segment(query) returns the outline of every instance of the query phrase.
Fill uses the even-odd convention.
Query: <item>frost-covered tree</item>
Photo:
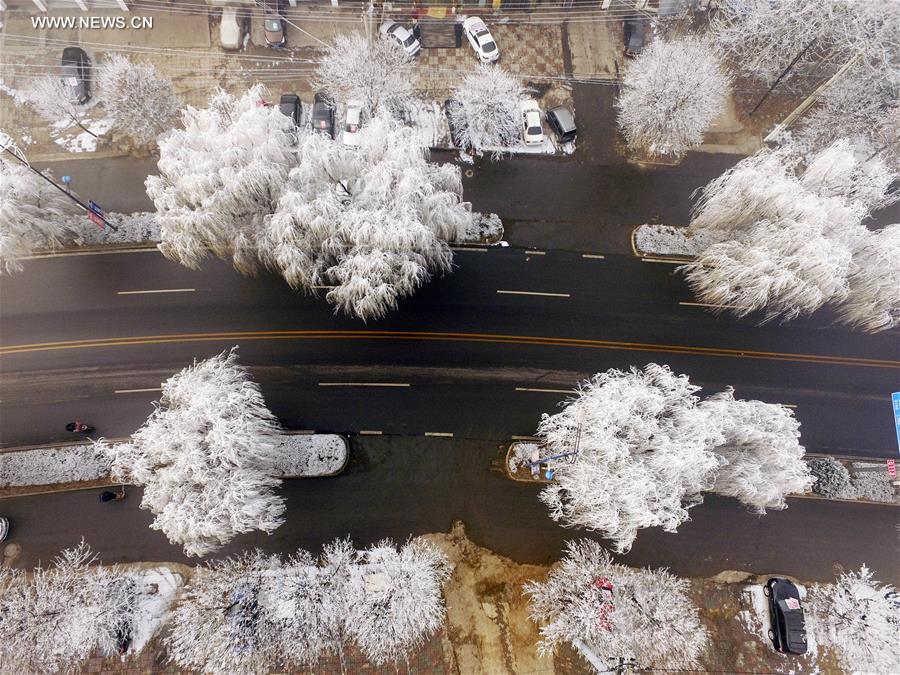
[[[163,531],[172,543],[183,545],[186,555],[203,556],[215,550],[238,534],[255,530],[270,533],[283,523],[284,500],[272,493],[282,482],[268,474],[276,455],[274,439],[279,429],[275,418],[266,407],[258,386],[250,380],[247,371],[236,363],[236,352],[232,350],[193,364],[169,378],[162,386],[162,397],[148,420],[126,443],[113,445],[101,442],[100,447],[110,457],[114,478],[144,486],[141,507],[149,510],[156,516],[150,527]]]
[[[689,149],[702,143],[704,133],[725,107],[730,87],[729,77],[719,60],[716,48],[698,37],[688,36],[667,41],[659,40],[653,42],[629,67],[623,80],[621,93],[616,104],[619,124],[630,147],[646,151],[654,155],[682,156]]]
[[[0,659],[4,672],[44,673],[66,672],[95,653],[111,656],[117,653],[120,636],[132,634],[137,591],[135,580],[118,568],[93,565],[97,559],[83,540],[78,546],[65,550],[46,568],[39,567],[29,574],[19,569],[0,566]]]
[[[0,163],[0,272],[11,273],[21,271],[22,265],[18,258],[42,249],[53,249],[61,245],[69,238],[74,236],[74,232],[67,226],[67,218],[77,212],[74,203],[62,193],[24,166],[2,159]]]
[[[835,584],[813,586],[810,590],[807,605],[807,620],[818,642],[834,649],[847,672],[888,673],[900,671],[900,658],[896,649],[900,641],[900,595],[894,587],[874,581],[872,572],[863,564],[859,572],[842,573]]]
[[[314,78],[314,87],[323,90],[336,100],[348,101],[357,100],[363,102],[371,113],[385,112],[397,115],[409,105],[413,94],[412,59],[400,46],[389,40],[377,40],[370,42],[358,33],[337,35],[333,43],[324,50],[318,60]]]
[[[814,458],[809,463],[810,472],[814,482],[811,487],[814,493],[830,499],[852,499],[856,497],[847,468],[839,461],[831,457]]]
[[[738,499],[759,513],[765,513],[766,509],[783,509],[787,507],[785,495],[807,492],[812,484],[809,468],[804,458],[805,450],[800,444],[799,424],[790,408],[777,404],[734,399],[733,389],[729,388],[723,392],[710,396],[700,404],[699,408],[719,421],[724,440],[714,451],[726,462],[719,467],[712,491]]]
[[[268,220],[260,237],[260,255],[270,268],[279,271],[292,287],[310,290],[318,286],[334,286],[325,297],[340,311],[364,319],[381,317],[435,274],[450,271],[452,255],[447,242],[461,237],[474,218],[469,204],[461,201],[462,183],[458,166],[430,164],[412,129],[407,128],[384,116],[377,116],[361,130],[359,147],[349,148],[318,134],[307,134],[298,147],[298,165],[290,173],[274,215]]]
[[[530,612],[533,620],[540,625],[541,641],[538,648],[542,654],[552,653],[562,642],[582,643],[614,670],[624,662],[641,669],[665,668],[690,669],[697,666],[699,657],[710,639],[699,619],[698,608],[691,602],[689,582],[673,575],[666,570],[632,569],[612,562],[609,553],[593,540],[567,541],[566,556],[551,570],[545,582],[527,582],[524,589],[531,599]]]
[[[696,296],[703,302],[741,316],[762,310],[764,321],[775,319],[787,320],[811,313],[828,303],[839,305],[848,297],[853,252],[862,249],[871,235],[861,222],[870,213],[895,201],[900,195],[889,187],[897,176],[877,158],[861,162],[850,143],[842,139],[820,154],[802,171],[796,169],[788,152],[761,152],[741,162],[703,188],[693,211],[689,234],[702,234],[711,243],[694,262],[681,268]]]
[[[503,149],[516,144],[521,140],[520,101],[523,95],[523,90],[517,78],[500,67],[482,65],[465,76],[462,82],[453,92],[446,111],[454,143],[459,148],[480,152],[502,153]]]
[[[398,549],[393,542],[386,540],[373,545],[362,554],[362,562],[358,567],[347,619],[347,630],[367,659],[378,666],[395,660],[423,643],[425,639],[440,628],[445,618],[445,610],[441,596],[441,589],[450,576],[452,568],[444,554],[431,544],[420,540],[410,542]]]
[[[256,238],[266,216],[273,212],[293,160],[294,127],[291,119],[274,108],[261,105],[267,91],[259,84],[238,98],[220,90],[211,96],[208,108],[199,109],[188,106],[182,113],[183,128],[172,130],[159,137],[159,175],[146,178],[147,193],[154,203],[161,232],[160,250],[170,259],[196,269],[209,252],[223,259],[231,258],[236,269],[252,273],[258,266]]]
[[[798,424],[786,407],[752,401],[735,400],[730,389],[701,401],[686,375],[675,375],[668,367],[649,363],[643,370],[608,370],[581,384],[577,394],[559,414],[543,416],[537,431],[545,445],[543,456],[560,456],[551,462],[555,480],[542,491],[539,498],[548,505],[551,517],[565,526],[599,530],[619,552],[629,550],[640,528],[658,526],[673,533],[689,516],[688,509],[702,502],[702,492],[712,491],[739,499],[757,512],[785,507],[784,494],[806,490],[811,482],[798,439]]]
[[[95,138],[99,138],[98,134],[91,130],[88,125],[87,110],[85,105],[79,103],[71,97],[70,88],[58,77],[44,76],[33,80],[23,89],[18,92],[23,100],[41,117],[52,124],[62,121],[66,123],[72,123]]]
[[[107,115],[111,118],[114,128],[124,133],[140,146],[154,145],[157,136],[171,128],[176,121],[181,107],[181,102],[175,93],[171,80],[160,75],[151,63],[133,63],[120,54],[112,54],[102,63],[97,71],[97,85]]]
[[[838,314],[841,321],[855,328],[859,328],[868,332],[874,332],[891,329],[900,324],[900,224],[893,224],[870,234],[853,252],[847,297],[838,308]]]

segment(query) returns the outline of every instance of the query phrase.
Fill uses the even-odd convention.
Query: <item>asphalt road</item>
[[[596,259],[554,250],[539,256],[510,248],[458,253],[456,273],[429,284],[387,319],[367,324],[333,315],[324,301],[295,294],[275,277],[244,278],[220,261],[209,261],[199,273],[173,264],[154,251],[28,260],[25,271],[4,281],[0,294],[3,320],[0,326],[2,445],[11,446],[65,440],[64,424],[72,419],[89,420],[106,437],[126,436],[141,424],[158,392],[146,391],[192,361],[240,344],[241,362],[250,367],[270,406],[288,428],[346,432],[374,430],[395,434],[453,433],[456,437],[508,441],[511,435],[531,435],[542,412],[552,412],[579,380],[612,367],[624,368],[653,361],[668,364],[711,392],[734,385],[738,396],[794,405],[809,452],[892,458],[897,449],[889,398],[900,382],[900,343],[897,332],[868,336],[833,327],[824,314],[783,326],[754,326],[751,321],[716,317],[691,304],[689,293],[671,267],[618,256]],[[388,387],[345,386],[353,382],[401,385]],[[192,288],[186,292],[129,293]]]
[[[589,535],[586,531],[564,529],[553,523],[537,496],[538,486],[511,482],[490,467],[500,452],[496,444],[468,441],[382,437],[353,440],[350,466],[345,473],[335,478],[285,481],[281,490],[287,501],[286,522],[270,536],[258,532],[239,537],[216,556],[222,556],[252,547],[289,553],[299,547],[314,551],[337,537],[350,536],[360,547],[387,536],[403,542],[410,535],[448,530],[453,520],[463,520],[473,541],[520,562],[548,563],[561,557],[565,540]],[[666,566],[681,575],[712,575],[724,570],[787,574],[810,580],[830,580],[839,564],[848,569],[867,563],[881,581],[900,583],[900,547],[896,536],[899,508],[791,498],[787,510],[756,516],[731,499],[708,496],[704,504],[691,510],[692,519],[673,534],[656,529],[641,530],[632,551],[621,559],[632,565]],[[106,562],[163,560],[188,562],[179,548],[169,544],[161,533],[150,529],[151,513],[139,510],[140,490],[130,488],[125,502],[102,504],[97,499],[98,490],[1,500],[0,508],[14,523],[10,541],[21,544],[21,552],[13,564],[28,567],[50,559],[63,547],[76,544],[83,535]]]

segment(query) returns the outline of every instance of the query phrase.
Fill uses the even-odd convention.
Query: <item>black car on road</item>
[[[762,589],[768,600],[771,625],[768,635],[775,649],[780,652],[800,655],[805,654],[807,647],[804,612],[797,587],[790,580],[775,577],[769,579]]]
[[[79,104],[87,103],[91,96],[90,79],[91,62],[85,51],[78,47],[68,47],[63,50],[61,62],[61,78],[71,100]]]

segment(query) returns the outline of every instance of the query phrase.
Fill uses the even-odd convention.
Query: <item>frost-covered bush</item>
[[[542,654],[551,653],[563,642],[583,642],[613,669],[623,662],[633,663],[636,667],[651,670],[655,668],[691,669],[698,665],[698,659],[710,638],[700,621],[698,609],[691,600],[689,582],[673,575],[666,570],[632,569],[612,562],[610,555],[596,541],[584,540],[567,542],[566,555],[550,572],[545,582],[526,582],[524,589],[531,599],[530,612],[533,620],[540,625],[541,641],[538,648]]]
[[[816,479],[812,486],[812,490],[815,494],[832,499],[853,499],[857,497],[851,482],[849,473],[844,464],[830,457],[813,459],[809,461],[810,474]]]
[[[283,523],[284,500],[273,493],[282,482],[269,474],[279,455],[274,444],[279,425],[266,406],[258,386],[250,380],[247,371],[236,363],[236,352],[232,350],[187,367],[163,383],[161,399],[149,418],[127,443],[112,445],[102,442],[97,445],[110,457],[114,478],[144,486],[141,506],[156,515],[151,527],[165,533],[171,543],[183,545],[186,555],[202,556],[214,551],[240,533],[259,530],[270,533]]]
[[[77,212],[73,201],[23,165],[0,158],[0,274],[18,272],[23,268],[18,258],[30,255],[37,250],[57,248],[74,235],[66,220]]]
[[[521,141],[520,101],[524,92],[517,78],[500,67],[483,65],[465,76],[463,81],[453,92],[446,111],[455,146],[478,153],[486,151],[497,153]]]
[[[891,480],[883,466],[878,466],[878,471],[855,472],[851,479],[852,487],[856,498],[889,503],[897,501],[897,493],[891,484]]]
[[[681,156],[688,150],[702,143],[704,133],[725,107],[730,87],[730,78],[721,63],[718,50],[706,41],[694,36],[687,36],[667,41],[655,39],[628,68],[623,80],[621,93],[616,103],[619,124],[629,146],[657,155]]]

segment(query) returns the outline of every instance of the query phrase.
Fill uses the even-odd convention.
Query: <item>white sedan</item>
[[[421,49],[421,45],[411,32],[400,24],[392,21],[386,21],[379,27],[379,32],[384,38],[392,40],[405,50],[410,57],[415,56]]]
[[[541,112],[537,103],[532,98],[521,102],[520,107],[522,118],[523,138],[526,145],[537,145],[544,142],[544,135],[541,123]]]
[[[472,47],[475,51],[482,63],[489,63],[497,61],[500,56],[499,48],[484,22],[479,17],[469,17],[464,20],[462,25],[463,31]]]
[[[362,121],[362,112],[363,104],[358,101],[350,101],[347,105],[344,130],[342,136],[342,140],[345,145],[351,146],[355,146],[359,145],[359,133]]]

